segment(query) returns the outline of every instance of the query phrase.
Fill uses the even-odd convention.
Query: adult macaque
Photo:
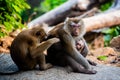
[[[58,37],[60,40],[61,41],[54,44],[49,48],[48,49],[47,58],[46,56],[47,62],[53,63],[52,64],[54,65],[67,66],[71,68],[73,72],[79,72],[89,74],[95,74],[97,71],[91,69],[91,68],[86,58],[84,57],[86,57],[88,52],[88,48],[86,43],[83,37],[83,36],[85,33],[85,28],[83,26],[81,21],[75,19],[69,18],[67,18],[64,23],[60,24],[54,28],[54,29],[49,32],[49,38],[56,37]],[[91,61],[90,63],[92,63]]]
[[[46,38],[47,38],[47,36],[43,28],[42,29],[42,24],[41,26],[35,27],[31,28],[33,29],[28,29],[23,31],[17,35],[17,36],[14,40],[11,45],[10,52],[12,58],[16,65],[18,66],[20,72],[21,71],[30,70],[35,69],[35,68],[37,64],[39,65],[39,69],[41,70],[45,70],[52,67],[53,66],[49,63],[46,63],[45,56],[43,52],[44,51],[49,48],[52,44],[57,42],[60,40],[56,38],[53,38],[46,41],[42,41]],[[8,74],[13,74],[11,73],[5,73]],[[0,73],[1,74],[6,74],[4,73]]]

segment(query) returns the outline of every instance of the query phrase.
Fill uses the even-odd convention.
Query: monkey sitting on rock
[[[85,33],[85,27],[83,25],[82,21],[76,20],[78,19],[71,18],[67,18],[64,23],[59,24],[54,28],[50,31],[48,35],[49,35],[48,38],[51,38],[56,37],[60,39],[60,41],[56,43],[54,43],[49,49],[48,47],[46,59],[47,61],[48,62],[54,65],[63,66],[67,66],[72,69],[73,72],[76,72],[88,74],[94,74],[98,72],[92,69],[91,68],[90,64],[95,65],[96,65],[95,63],[90,61],[85,58],[87,56],[89,49],[88,51],[88,47],[85,40],[84,40],[83,36]]]
[[[18,34],[14,40],[13,41],[11,45],[10,52],[10,56],[11,54],[12,59],[15,63],[17,66],[19,70],[18,72],[21,71],[31,70],[36,68],[36,65],[39,65],[39,69],[41,70],[45,70],[52,67],[53,66],[49,63],[46,63],[45,56],[43,52],[44,51],[49,48],[52,44],[57,42],[60,40],[56,38],[49,39],[45,41],[44,40],[46,39],[47,35],[43,28],[43,27],[42,23],[40,26],[34,27],[31,29],[24,30]],[[4,73],[0,72],[1,76],[3,74],[13,74],[17,72],[9,73]]]

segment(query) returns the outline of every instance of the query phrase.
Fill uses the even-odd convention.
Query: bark
[[[102,14],[91,17],[85,18],[82,19],[83,23],[87,30],[87,32],[98,29],[106,27],[110,27],[116,25],[120,25],[120,10],[115,10],[117,11],[106,13],[107,14]]]

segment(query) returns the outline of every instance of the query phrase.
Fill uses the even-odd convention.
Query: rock
[[[120,80],[120,69],[119,67],[115,67],[102,65],[98,65],[92,68],[98,71],[97,74],[92,75],[88,74],[76,73],[72,72],[68,73],[65,69],[66,68],[58,67],[54,67],[45,71],[34,70],[30,71],[23,72],[18,74],[10,75],[6,75],[4,76],[0,75],[0,80]],[[16,66],[12,61],[9,54],[1,54],[0,57],[0,71],[5,71],[3,72],[7,71],[6,72],[10,70],[10,69],[14,71],[18,70],[17,69]]]
[[[110,46],[114,48],[116,50],[120,52],[120,35],[118,36],[113,38],[110,42]]]

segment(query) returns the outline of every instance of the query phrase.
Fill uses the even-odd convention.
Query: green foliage
[[[106,29],[108,30],[103,30],[102,33],[106,34],[104,36],[104,40],[105,46],[108,46],[111,39],[116,36],[120,35],[120,26],[115,26],[117,27]],[[110,1],[100,6],[100,9],[103,11],[107,10],[112,4],[113,0]]]
[[[108,46],[111,39],[116,36],[120,35],[120,26],[115,26],[117,27],[110,28],[106,30],[103,30],[102,33],[106,34],[104,36],[104,40],[105,46]]]
[[[68,0],[45,0],[45,1],[41,3],[41,10],[44,12],[50,11],[51,10],[58,6]]]
[[[39,12],[43,13],[42,14],[51,10],[55,8],[61,4],[67,1],[68,0],[45,0],[39,5],[41,5],[40,8]],[[34,9],[37,10],[37,9],[38,8]]]
[[[25,0],[0,0],[0,37],[3,37],[13,30],[17,29],[18,28],[23,28],[24,26],[22,23],[22,19],[20,15],[21,15],[24,10],[29,9],[30,9],[30,7],[26,2]]]
[[[100,8],[103,12],[104,11],[108,9],[112,4],[113,0],[110,1],[106,3],[101,5]]]
[[[100,56],[96,59],[102,60],[100,61],[104,61],[109,57],[105,56]]]

